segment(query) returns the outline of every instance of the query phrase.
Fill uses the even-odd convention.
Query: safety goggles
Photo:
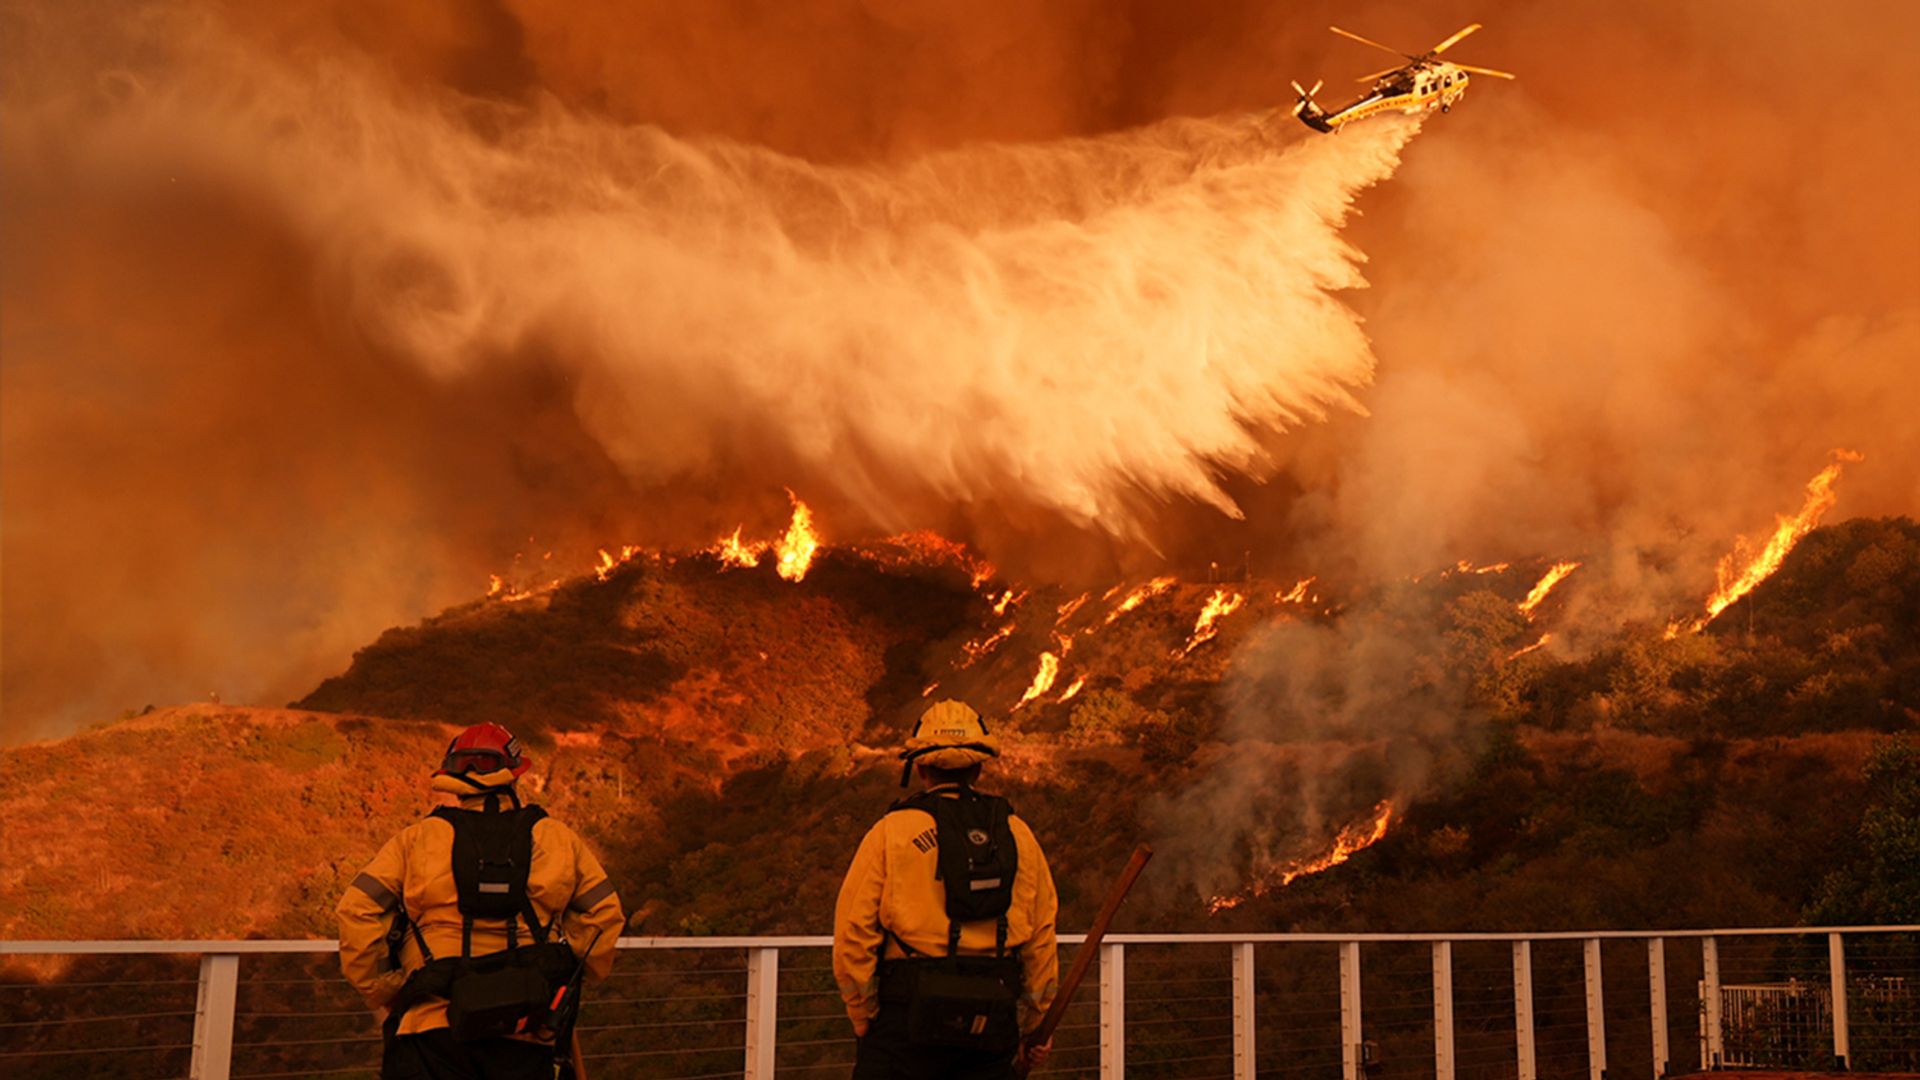
[[[449,752],[443,760],[441,768],[443,772],[452,775],[468,773],[488,773],[509,767],[512,763],[508,757],[499,751],[488,749],[457,749]]]

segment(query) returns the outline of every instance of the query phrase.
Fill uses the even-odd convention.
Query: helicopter
[[[1291,84],[1300,97],[1292,113],[1313,130],[1332,134],[1353,121],[1387,112],[1418,113],[1437,109],[1446,113],[1463,96],[1471,73],[1512,80],[1516,77],[1509,72],[1439,60],[1439,55],[1482,27],[1478,23],[1467,25],[1422,55],[1408,54],[1333,25],[1328,28],[1338,35],[1407,58],[1407,64],[1360,77],[1357,81],[1372,85],[1363,97],[1329,113],[1313,100],[1325,81],[1317,81],[1311,89],[1303,89],[1297,81]]]

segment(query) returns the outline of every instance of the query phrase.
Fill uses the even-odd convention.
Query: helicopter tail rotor
[[[1291,85],[1298,95],[1298,100],[1292,111],[1293,115],[1297,116],[1310,107],[1314,107],[1313,96],[1318,93],[1324,84],[1324,80],[1317,80],[1311,89],[1302,88],[1298,81],[1292,81]]]

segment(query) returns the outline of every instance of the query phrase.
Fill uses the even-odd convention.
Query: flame
[[[1448,577],[1457,574],[1468,574],[1483,575],[1503,572],[1510,568],[1510,564],[1505,562],[1496,563],[1477,566],[1470,561],[1462,559],[1453,567],[1443,571],[1441,576]]]
[[[1121,616],[1139,607],[1149,599],[1167,591],[1177,582],[1174,577],[1158,577],[1140,586],[1129,593],[1107,617],[1104,625],[1110,625]],[[1112,596],[1121,586],[1117,586],[1106,595]]]
[[[505,588],[505,583],[502,577],[497,574],[489,574],[489,586],[486,596],[493,597],[502,593]]]
[[[598,580],[605,582],[614,569],[641,553],[641,548],[631,545],[624,545],[617,557],[604,548],[598,550],[598,562],[594,571]]]
[[[1025,590],[1018,593],[1010,589],[1003,592],[993,605],[993,613],[997,616],[1004,616],[1009,607],[1024,600],[1028,594]]]
[[[1301,877],[1318,873],[1345,862],[1358,852],[1374,844],[1384,837],[1390,826],[1394,812],[1393,802],[1389,798],[1376,805],[1369,820],[1349,825],[1337,835],[1331,848],[1321,855],[1292,862],[1280,867],[1257,872],[1253,883],[1240,894],[1214,897],[1209,904],[1209,914],[1236,907],[1251,897],[1263,895],[1269,891],[1285,887]]]
[[[1778,515],[1774,532],[1756,554],[1746,536],[1737,537],[1734,549],[1717,566],[1717,586],[1707,601],[1705,614],[1690,621],[1672,620],[1663,632],[1663,640],[1672,640],[1682,632],[1697,633],[1728,607],[1737,602],[1774,573],[1802,538],[1816,527],[1824,515],[1838,500],[1833,488],[1845,464],[1863,461],[1865,455],[1846,449],[1836,449],[1830,452],[1832,462],[1809,481],[1805,488],[1806,496],[1800,511],[1791,517]]]
[[[1277,595],[1276,599],[1277,603],[1305,603],[1309,600],[1307,590],[1316,581],[1318,577],[1310,576],[1300,580],[1287,592]]]
[[[1577,561],[1555,563],[1533,587],[1527,596],[1519,605],[1519,611],[1531,619],[1534,611],[1547,597],[1557,584],[1583,564]]]
[[[1552,632],[1543,633],[1538,640],[1509,654],[1503,662],[1510,662],[1520,657],[1533,652],[1547,645],[1552,640]]]
[[[1235,611],[1243,604],[1245,596],[1225,589],[1217,589],[1210,598],[1197,619],[1191,635],[1185,647],[1176,655],[1183,656],[1192,652],[1195,648],[1216,636],[1218,632],[1217,620]]]
[[[1076,598],[1057,607],[1056,627],[1068,621],[1087,601],[1090,594],[1084,593]]]
[[[962,648],[965,658],[959,666],[963,668],[970,666],[1009,637],[1015,628],[1015,623],[1009,622],[987,637],[976,642],[970,642],[963,644]]]
[[[792,516],[785,534],[773,544],[777,559],[777,572],[783,579],[796,583],[803,580],[809,569],[820,543],[818,534],[814,531],[812,511],[789,490],[789,497],[792,503]]]
[[[912,532],[896,534],[885,539],[881,544],[903,550],[909,560],[930,564],[944,562],[956,564],[969,575],[971,586],[978,591],[998,573],[993,565],[975,554],[965,545],[948,539],[927,529]]]
[[[936,681],[928,685],[922,690],[921,695],[923,698],[930,697],[940,684]]]
[[[1704,623],[1710,621],[1774,573],[1801,539],[1816,526],[1824,515],[1838,501],[1833,489],[1845,463],[1864,461],[1864,455],[1845,449],[1831,451],[1832,462],[1807,483],[1804,505],[1794,517],[1779,516],[1774,533],[1758,553],[1746,558],[1744,569],[1738,565],[1751,549],[1744,535],[1737,540],[1735,550],[1722,559],[1717,570],[1718,586],[1707,602]]]
[[[1080,692],[1088,680],[1088,676],[1083,674],[1072,683],[1061,695],[1058,700],[1063,703],[1072,699]]]
[[[1051,652],[1042,652],[1039,657],[1039,667],[1030,686],[1013,708],[1017,709],[1051,689],[1059,673],[1059,657]]]
[[[719,540],[707,551],[718,558],[724,567],[754,568],[759,565],[761,554],[767,546],[764,542],[744,543],[741,539],[741,527],[736,527],[732,534]]]

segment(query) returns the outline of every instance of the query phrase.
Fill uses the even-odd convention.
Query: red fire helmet
[[[502,726],[492,723],[483,723],[467,727],[449,744],[441,765],[434,775],[451,775],[494,772],[502,768],[510,768],[516,780],[531,766],[523,756],[519,741]]]

